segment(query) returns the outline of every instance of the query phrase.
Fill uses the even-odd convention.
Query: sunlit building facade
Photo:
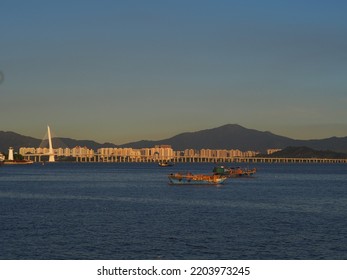
[[[138,149],[126,147],[127,148],[101,148],[95,151],[86,147],[77,146],[73,148],[58,148],[54,149],[54,153],[55,157],[67,157],[76,158],[77,161],[114,162],[147,162],[170,161],[176,161],[189,162],[193,161],[204,162],[223,160],[231,160],[236,158],[253,157],[260,153],[253,151],[241,151],[237,149],[233,149],[229,150],[225,149],[186,149],[182,151],[176,151],[169,145],[159,145],[149,148],[142,148]],[[27,157],[34,156],[41,156],[49,154],[49,148],[34,148],[22,147],[19,151],[20,154]]]

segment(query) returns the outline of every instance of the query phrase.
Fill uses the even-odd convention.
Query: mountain
[[[276,135],[267,131],[264,132],[252,129],[248,129],[236,124],[228,124],[220,127],[193,132],[188,132],[177,135],[173,137],[161,140],[155,141],[142,140],[137,142],[133,142],[121,145],[119,147],[130,147],[135,148],[152,147],[156,145],[166,144],[172,146],[174,150],[182,150],[191,148],[196,149],[208,148],[211,149],[239,149],[243,151],[252,150],[264,153],[267,149],[274,148],[282,149],[289,146],[305,146],[320,150],[329,150],[347,153],[347,137],[335,137],[319,140],[297,140],[286,137]]]
[[[267,131],[264,132],[246,128],[236,124],[228,124],[215,128],[202,130],[194,132],[187,132],[179,134],[170,138],[156,141],[144,140],[124,144],[118,146],[111,143],[107,143],[101,144],[94,141],[86,140],[78,140],[67,138],[53,138],[53,147],[67,147],[72,148],[76,146],[84,146],[96,150],[102,147],[125,147],[138,148],[153,147],[156,145],[171,145],[174,150],[197,149],[239,149],[243,151],[252,150],[264,153],[267,149],[274,148],[284,149],[289,146],[304,146],[318,150],[330,150],[336,152],[347,153],[347,137],[334,137],[318,140],[297,140],[277,135]],[[21,147],[39,147],[42,141],[34,138],[25,136],[12,132],[4,132],[0,131],[0,151],[7,152],[9,146],[14,147],[16,151]]]
[[[287,157],[294,158],[314,158],[339,159],[343,159],[347,158],[347,153],[343,153],[335,152],[328,150],[316,150],[305,146],[302,146],[298,147],[287,147],[284,149],[280,151],[274,153],[270,155],[259,155],[262,156],[274,158],[289,158]]]
[[[346,153],[347,151],[347,137],[330,137],[332,138],[328,138],[319,140],[296,140],[296,143],[295,141],[296,146],[305,146],[318,150],[329,150],[333,151]]]
[[[150,147],[156,145],[167,144],[172,146],[174,150],[182,150],[190,148],[199,149],[205,148],[216,149],[239,149],[243,151],[254,150],[264,152],[270,148],[278,148],[282,149],[288,146],[306,146],[321,150],[326,149],[333,150],[339,152],[347,152],[347,137],[341,138],[336,137],[320,140],[296,140],[286,137],[276,135],[270,132],[264,132],[252,129],[248,129],[236,124],[229,124],[220,127],[193,132],[188,132],[180,134],[170,138],[157,141],[148,141],[144,140],[120,145],[122,147],[131,147],[135,148]]]
[[[119,146],[124,147],[131,147],[136,148],[151,147],[155,145],[166,144],[172,146],[174,150],[182,150],[191,148],[198,149],[206,148],[213,149],[239,149],[244,151],[249,150],[265,150],[271,147],[287,147],[293,140],[289,138],[276,135],[269,132],[262,132],[252,129],[248,129],[236,124],[229,124],[216,128],[203,130],[195,132],[186,132],[167,139],[156,141],[143,141],[129,143]]]

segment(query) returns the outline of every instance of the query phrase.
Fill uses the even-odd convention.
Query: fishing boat
[[[168,176],[170,185],[171,184],[178,185],[215,185],[222,184],[227,178],[228,177],[216,174],[209,175],[207,174],[193,174],[189,172],[185,174],[179,173],[171,174]]]
[[[3,161],[3,164],[6,165],[26,165],[35,163],[31,160],[21,159],[23,160],[7,160]]]
[[[251,169],[238,167],[230,167],[218,166],[213,169],[213,173],[219,175],[221,175],[229,177],[233,177],[250,176],[254,175],[256,172],[256,168]]]
[[[158,165],[162,167],[167,167],[174,166],[174,163],[169,161],[170,162],[164,161],[163,162],[159,162]]]

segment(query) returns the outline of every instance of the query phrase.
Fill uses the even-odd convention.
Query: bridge
[[[339,159],[317,158],[284,158],[262,157],[225,157],[187,157],[182,156],[178,157],[173,157],[167,160],[177,163],[341,163],[347,164],[347,159]],[[92,155],[78,155],[74,157],[76,162],[103,162],[116,163],[129,162],[148,163],[157,163],[163,160],[157,158],[141,156],[137,157],[127,156],[107,156],[100,154],[95,153]],[[40,154],[23,154],[24,158],[31,160],[35,162],[41,162],[41,158],[49,156],[49,161],[52,162],[54,161],[54,156],[50,153],[47,154],[44,153]]]
[[[347,163],[347,159],[339,159],[317,158],[284,158],[262,157],[208,157],[197,157],[182,156],[178,157],[172,157],[169,161],[177,163]],[[99,154],[95,154],[88,156],[82,155],[75,158],[77,162],[111,162],[115,163],[128,162],[146,162],[151,163],[160,162],[161,160],[157,158],[142,156],[135,157],[127,156],[106,156]]]
[[[55,161],[54,152],[53,148],[51,135],[50,128],[51,127],[47,126],[48,133],[49,149],[49,160],[47,161],[52,162],[54,162]]]
[[[41,157],[47,157],[48,155],[48,162],[55,162],[55,158],[54,151],[52,143],[52,140],[50,128],[51,127],[47,126],[47,133],[48,137],[49,149],[48,153],[32,154],[33,153],[28,154],[24,154],[23,156],[25,159],[32,160],[36,162],[41,162]]]

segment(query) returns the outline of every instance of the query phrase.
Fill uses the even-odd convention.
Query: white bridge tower
[[[55,162],[54,154],[54,150],[53,149],[51,135],[50,128],[51,127],[47,126],[48,130],[48,134],[49,148],[49,160],[47,161],[51,162]]]

